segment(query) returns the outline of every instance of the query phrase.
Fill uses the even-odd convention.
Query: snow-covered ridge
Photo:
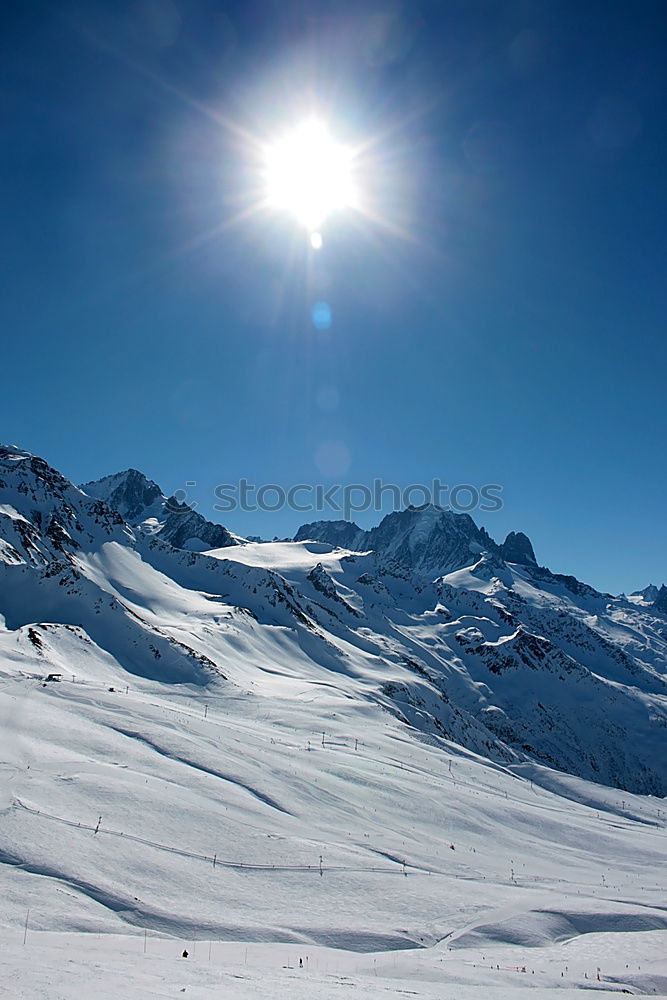
[[[255,658],[246,652],[260,643],[263,659],[289,665],[289,674],[315,674],[333,684],[354,689],[428,733],[442,735],[495,760],[535,761],[620,788],[664,794],[667,789],[666,721],[667,630],[662,610],[601,594],[570,577],[558,576],[537,565],[530,541],[519,532],[498,546],[471,518],[430,507],[397,512],[369,532],[335,522],[329,533],[326,522],[302,528],[297,537],[319,535],[312,541],[238,544],[222,525],[211,525],[189,508],[181,511],[136,469],[87,485],[95,498],[75,486],[41,460],[15,449],[4,449],[0,466],[0,571],[5,582],[0,609],[10,630],[45,621],[83,627],[88,637],[133,675],[206,685],[219,675],[246,685],[253,676]],[[193,551],[194,538],[223,540],[206,552]]]
[[[120,513],[125,520],[143,533],[156,534],[176,547],[198,551],[243,543],[244,539],[238,537],[221,525],[207,520],[186,503],[174,496],[167,498],[157,484],[135,469],[128,470],[81,485],[82,491],[89,495],[103,500]]]
[[[412,507],[386,515],[378,526],[367,531],[362,530],[354,522],[338,521],[321,521],[303,525],[295,534],[295,541],[317,540],[359,551],[373,550],[391,560],[407,567],[411,573],[431,579],[468,565],[472,558],[483,553],[503,561],[538,568],[532,544],[523,532],[510,532],[502,544],[496,543],[483,528],[479,528],[468,514],[456,513],[431,504],[419,507]]]

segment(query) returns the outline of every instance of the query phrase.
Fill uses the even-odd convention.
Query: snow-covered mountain
[[[636,953],[638,934],[667,927],[659,896],[636,886],[651,886],[665,826],[660,803],[648,796],[667,794],[667,614],[655,600],[616,598],[538,566],[529,539],[517,532],[498,545],[471,518],[430,507],[397,512],[367,533],[345,522],[304,526],[293,542],[247,542],[184,511],[185,530],[168,528],[180,514],[154,483],[132,470],[79,489],[41,459],[15,447],[0,447],[0,703],[4,784],[0,808],[0,864],[7,877],[0,921],[24,929],[26,898],[32,929],[73,931],[146,929],[154,934],[324,945],[358,952],[430,947],[435,964],[450,947],[470,956],[499,947],[497,968],[538,945],[550,948],[590,931],[628,930]],[[617,981],[639,983],[642,974],[619,971]],[[561,973],[555,951],[539,961]],[[456,974],[465,993],[467,960]],[[211,536],[223,543],[196,551]]]
[[[654,602],[658,596],[660,588],[652,584],[650,584],[641,590],[637,591],[631,593],[630,597],[638,597],[650,603]]]
[[[201,551],[238,544],[244,541],[221,525],[206,520],[189,505],[174,495],[168,498],[162,492],[159,486],[134,468],[81,485],[81,489],[88,495],[105,501],[114,509],[118,511],[127,522],[144,533],[159,534],[162,539],[179,548]]]
[[[358,551],[374,551],[409,568],[413,574],[433,578],[469,563],[472,555],[487,551],[500,556],[501,549],[483,529],[479,529],[469,515],[453,513],[431,504],[420,507],[409,506],[406,510],[389,513],[377,527],[365,532],[354,523],[342,521],[320,521],[302,526],[295,536],[295,541],[314,539]]]
[[[0,610],[9,629],[74,626],[131,673],[163,680],[207,685],[214,675],[232,676],[229,636],[218,628],[223,614],[246,643],[275,641],[275,625],[288,630],[299,658],[338,683],[341,673],[363,680],[368,696],[428,734],[438,734],[500,762],[536,761],[586,778],[638,792],[667,793],[667,625],[659,596],[649,609],[609,595],[538,566],[528,537],[513,532],[500,546],[468,516],[429,506],[392,513],[367,533],[353,524],[320,522],[300,528],[293,543],[244,543],[183,505],[165,498],[158,487],[133,469],[78,489],[37,457],[6,447],[0,454],[3,588]],[[284,659],[283,640],[270,654],[275,661]],[[213,540],[208,552],[192,551]]]
[[[399,563],[413,576],[431,579],[470,565],[482,554],[489,560],[495,559],[498,566],[505,563],[513,563],[532,568],[546,579],[557,580],[568,585],[575,591],[595,592],[574,578],[553,574],[544,567],[538,567],[531,540],[523,533],[511,531],[501,544],[496,543],[483,528],[479,528],[468,514],[455,513],[431,504],[418,507],[413,506],[386,515],[378,526],[368,531],[361,530],[355,523],[340,520],[311,522],[300,527],[295,536],[295,541],[314,539],[358,551],[373,551],[387,560]]]
[[[658,613],[663,614],[667,614],[667,588],[663,583],[660,587],[650,584],[645,588],[630,595],[630,599],[636,603],[644,606],[648,606]]]

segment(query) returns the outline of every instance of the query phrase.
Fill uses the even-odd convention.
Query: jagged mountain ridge
[[[342,521],[321,521],[303,525],[294,536],[294,541],[319,540],[357,551],[374,551],[409,568],[412,572],[429,577],[434,577],[461,567],[469,562],[471,553],[489,551],[499,554],[501,550],[483,529],[479,529],[467,514],[455,514],[430,504],[419,507],[411,506],[405,510],[393,512],[385,516],[379,525],[365,532],[354,523]]]
[[[596,590],[573,576],[554,573],[546,567],[538,565],[530,539],[522,532],[510,531],[502,544],[497,544],[483,528],[479,528],[468,514],[456,513],[430,504],[387,514],[376,528],[365,531],[352,522],[340,521],[318,521],[301,526],[294,537],[295,541],[317,540],[361,551],[371,550],[404,567],[406,572],[431,579],[465,567],[483,555],[487,573],[492,567],[501,577],[509,572],[508,563],[531,569],[533,580],[559,584],[578,595],[600,596]]]
[[[518,763],[530,760],[619,787],[664,794],[667,789],[666,733],[667,621],[660,609],[639,607],[537,566],[521,536],[499,546],[467,516],[414,508],[390,516],[375,530],[373,551],[355,525],[333,527],[335,537],[347,541],[346,549],[321,540],[225,546],[204,553],[181,550],[148,525],[151,503],[163,503],[148,480],[114,494],[139,523],[133,527],[105,500],[85,494],[41,460],[17,449],[0,450],[0,556],[0,645],[28,665],[37,655],[45,670],[61,666],[72,643],[81,644],[92,660],[111,658],[122,670],[172,683],[263,687],[270,675],[286,677],[274,690],[279,698],[300,677],[313,677],[354,700],[371,701],[432,738],[450,740],[493,760]],[[428,559],[441,570],[445,559],[452,570],[429,578]],[[511,553],[526,561],[504,559]]]
[[[166,497],[157,484],[134,468],[81,485],[82,492],[105,501],[122,515],[129,524],[147,534],[159,534],[162,539],[178,548],[191,549],[202,551],[238,544],[244,541],[221,525],[207,520],[189,505],[175,496]]]
[[[652,604],[656,599],[659,593],[660,588],[659,588],[653,584],[650,584],[641,590],[635,591],[630,594],[631,597],[639,597]]]
[[[300,527],[294,537],[295,541],[317,540],[358,551],[373,550],[409,568],[411,572],[431,578],[460,568],[470,563],[472,557],[485,552],[507,562],[537,566],[532,544],[523,532],[510,532],[502,544],[497,544],[483,528],[479,528],[468,514],[452,512],[432,504],[426,504],[387,514],[378,526],[366,531],[354,523],[340,520],[311,522]]]

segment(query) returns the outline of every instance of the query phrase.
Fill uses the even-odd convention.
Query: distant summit
[[[294,538],[295,541],[311,540],[322,541],[341,548],[362,551],[369,547],[365,543],[368,533],[353,522],[342,520],[322,520],[303,525],[298,530]]]
[[[477,555],[491,547],[496,553],[499,549],[484,530],[477,527],[469,515],[453,513],[431,504],[418,507],[410,506],[402,511],[396,511],[386,515],[378,526],[366,532],[353,523],[344,521],[321,521],[301,526],[295,537],[296,541],[311,539],[359,551],[373,550],[408,567],[415,572],[433,577],[444,574],[469,563],[472,555]]]
[[[135,469],[129,469],[82,485],[81,489],[87,494],[106,501],[109,505],[119,512],[128,523],[137,524],[148,516],[148,512],[154,507],[157,514],[162,508],[164,498],[159,486]]]
[[[510,532],[502,545],[498,545],[483,528],[479,528],[468,514],[456,513],[431,504],[389,513],[376,528],[365,531],[350,521],[319,521],[301,526],[295,536],[296,541],[311,539],[358,551],[373,550],[406,566],[414,572],[431,577],[445,574],[470,564],[471,560],[486,552],[502,561],[537,567],[537,563],[531,542],[523,532]]]
[[[129,469],[80,486],[84,493],[105,501],[112,508],[120,513],[125,521],[149,534],[157,535],[177,548],[201,551],[236,545],[243,541],[223,526],[207,520],[186,503],[180,501],[174,496],[167,498],[157,484],[135,469]]]
[[[637,597],[641,597],[645,600],[652,603],[657,599],[659,592],[659,588],[652,584],[650,584],[642,590],[635,591],[629,596]]]
[[[507,562],[531,566],[532,565],[536,566],[537,563],[532,545],[528,537],[522,532],[515,532],[511,531],[507,536],[500,548],[502,558]]]
[[[667,613],[667,587],[663,584],[657,594],[653,602],[653,606],[664,613]]]

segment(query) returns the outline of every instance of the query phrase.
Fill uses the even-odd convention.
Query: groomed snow
[[[207,690],[131,678],[77,635],[63,627],[43,631],[71,674],[43,687],[37,656],[32,677],[3,656],[0,692],[3,746],[0,854],[4,863],[2,978],[12,997],[81,998],[92,985],[100,999],[194,996],[339,998],[354,989],[369,999],[402,992],[425,998],[508,997],[527,987],[539,998],[586,988],[659,994],[667,985],[667,895],[664,876],[665,804],[535,767],[518,774],[433,738],[423,737],[361,698],[305,677],[277,698],[275,676],[240,690],[221,680]],[[3,633],[7,655],[18,637]]]

